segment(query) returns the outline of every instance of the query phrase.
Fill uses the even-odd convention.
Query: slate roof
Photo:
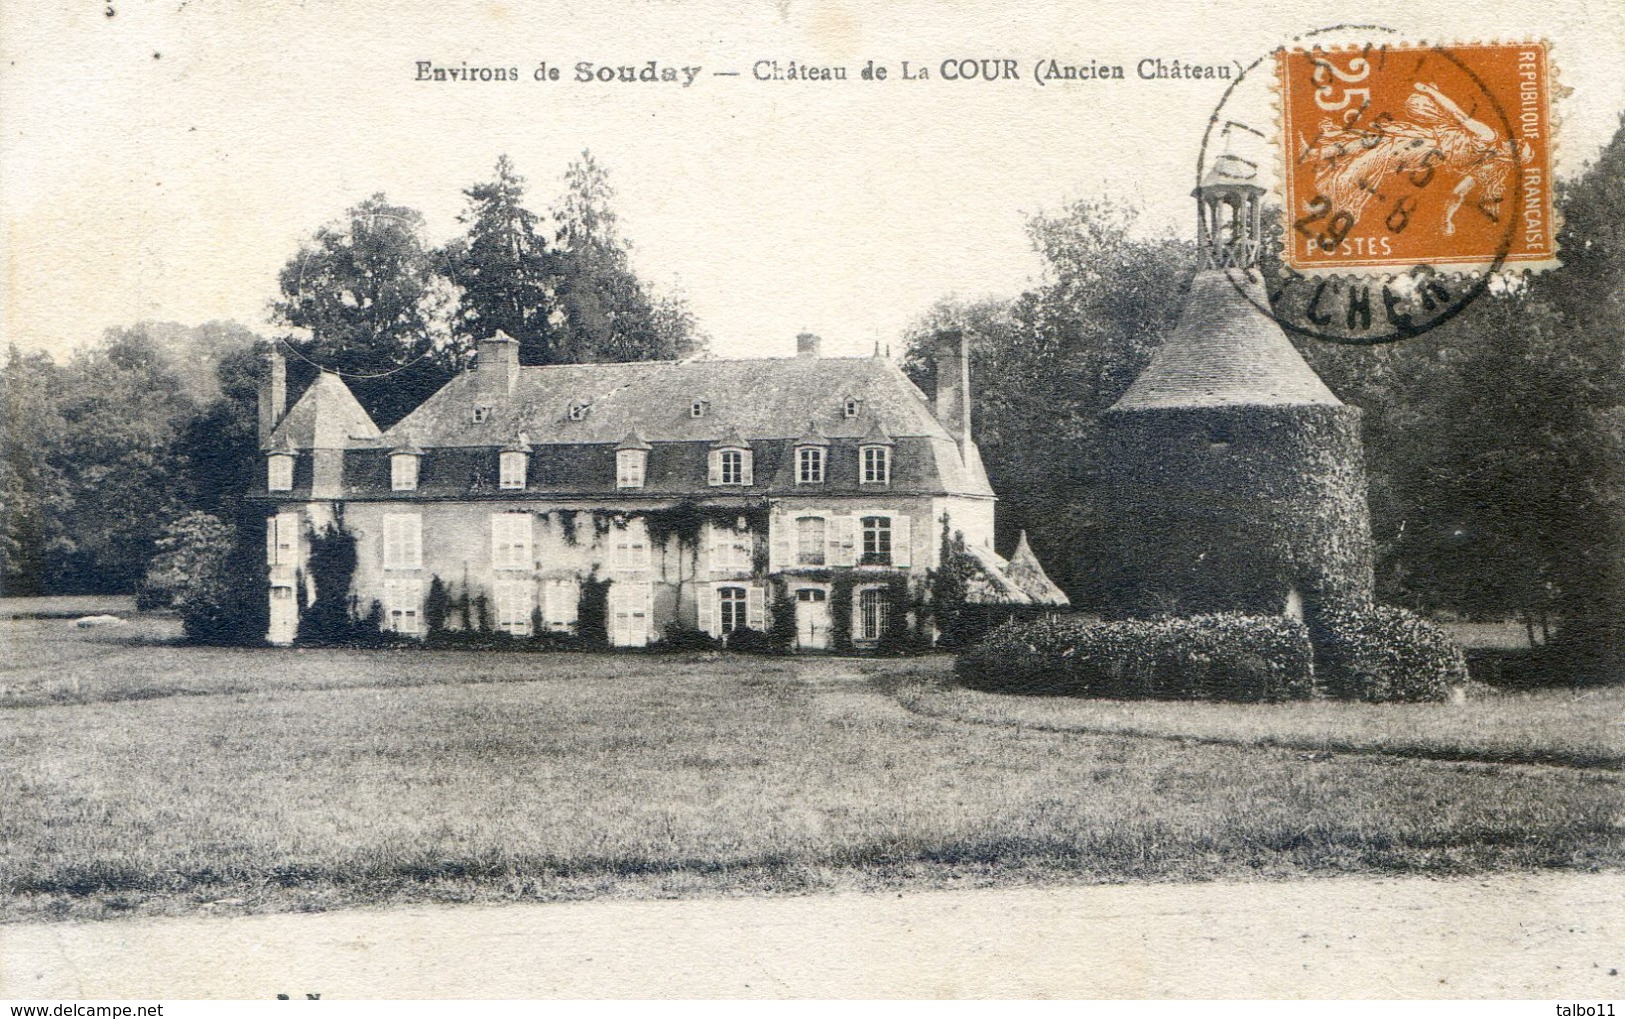
[[[1035,604],[1066,606],[1070,603],[1068,597],[1047,575],[1029,545],[1026,532],[1022,529],[1016,548],[1006,564],[1005,575]]]
[[[1262,405],[1342,405],[1304,360],[1279,326],[1259,309],[1269,307],[1262,283],[1251,278],[1237,283],[1223,270],[1204,270],[1196,273],[1175,330],[1156,350],[1147,368],[1108,413],[1154,409]]]
[[[323,371],[306,390],[278,424],[269,438],[268,449],[287,444],[299,449],[340,449],[374,443],[382,437],[380,431],[338,375]],[[411,440],[398,438],[387,445],[404,445]],[[411,433],[400,432],[401,437]]]
[[[483,423],[472,421],[472,407],[479,401],[479,371],[462,373],[391,429],[389,436],[408,432],[424,447],[498,446],[519,430],[528,431],[532,444],[615,443],[634,430],[653,443],[702,440],[712,443],[733,426],[749,439],[794,439],[806,432],[810,420],[828,438],[861,437],[877,420],[889,435],[952,439],[931,411],[928,401],[896,365],[879,358],[783,358],[623,363],[520,367],[511,393],[489,401],[494,409]],[[578,400],[590,406],[582,421],[568,420],[568,408]],[[856,418],[845,418],[843,408],[847,398],[857,398],[863,410]],[[706,414],[694,418],[690,409],[695,400],[706,401]]]

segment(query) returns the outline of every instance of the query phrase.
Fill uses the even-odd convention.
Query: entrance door
[[[825,649],[829,648],[830,616],[826,591],[820,588],[804,588],[796,590],[796,621],[797,647],[807,649]]]
[[[291,644],[295,638],[297,627],[297,603],[292,586],[277,585],[270,588],[270,623],[267,638],[270,643],[278,645]]]

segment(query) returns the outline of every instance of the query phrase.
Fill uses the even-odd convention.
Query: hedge
[[[1338,609],[1326,612],[1316,629],[1317,662],[1324,692],[1331,697],[1372,701],[1429,701],[1446,699],[1452,687],[1464,684],[1469,677],[1464,652],[1443,630],[1405,609],[1374,605],[1363,609]]]
[[[996,692],[1062,694],[1093,697],[1268,701],[1306,698],[1312,695],[1313,655],[1308,632],[1302,623],[1283,617],[1221,613],[1208,615],[1094,623],[1055,617],[1028,623],[1008,623],[993,629],[981,643],[958,656],[955,671],[963,685]]]

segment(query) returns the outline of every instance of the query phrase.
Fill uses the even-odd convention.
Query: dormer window
[[[528,453],[522,450],[508,449],[499,453],[499,488],[506,490],[521,490],[526,489],[528,465]]]
[[[861,408],[861,401],[855,398],[848,397],[844,402],[843,409],[844,417],[848,419],[856,418]]]
[[[867,445],[860,448],[860,485],[888,485],[890,478],[890,447],[882,445]]]
[[[705,415],[709,402],[701,399],[696,399],[691,402],[690,411],[691,418],[700,418]]]
[[[590,403],[578,400],[571,403],[568,408],[567,415],[569,420],[574,421],[579,421],[584,420],[588,413],[590,407]]]
[[[646,468],[647,451],[638,449],[623,449],[617,451],[617,489],[640,489],[644,487]]]
[[[482,423],[488,420],[493,410],[492,405],[477,405],[473,407],[471,418],[474,423]]]
[[[824,482],[825,464],[825,449],[821,446],[802,446],[797,449],[797,466],[796,480],[798,484],[820,484]]]
[[[709,484],[713,486],[753,486],[753,450],[737,428],[732,428],[712,446],[709,453]]]
[[[293,487],[294,454],[278,452],[268,455],[268,467],[267,486],[269,491],[290,491]]]
[[[418,485],[419,465],[420,455],[412,452],[396,452],[390,456],[391,470],[391,487],[393,491],[414,491]]]

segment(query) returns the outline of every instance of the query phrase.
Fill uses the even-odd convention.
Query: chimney
[[[809,332],[802,332],[796,337],[797,343],[797,358],[816,358],[820,357],[821,341],[820,337]]]
[[[969,375],[969,362],[965,337],[959,329],[939,331],[934,340],[934,354],[936,366],[935,414],[963,450],[971,437],[971,417]]]
[[[269,365],[268,377],[261,382],[258,393],[259,415],[258,437],[261,448],[268,448],[272,434],[286,412],[286,367],[285,360],[278,346],[274,342],[267,358]]]
[[[519,343],[499,329],[493,336],[477,341],[477,358],[474,366],[477,373],[477,387],[481,393],[504,397],[512,392],[519,370],[518,353]]]

